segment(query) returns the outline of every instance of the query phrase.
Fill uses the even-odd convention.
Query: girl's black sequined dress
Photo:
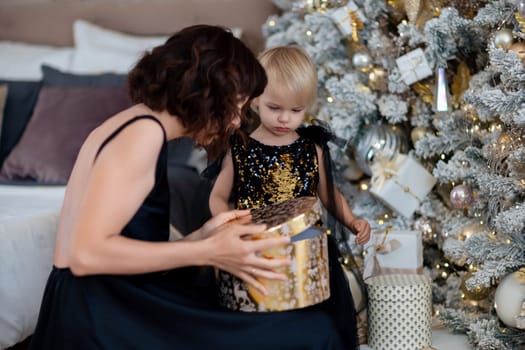
[[[250,137],[245,141],[238,135],[232,137],[231,148],[234,171],[233,200],[237,209],[256,208],[300,196],[317,196],[317,188],[319,181],[319,164],[316,144],[322,149],[326,146],[323,128],[315,126],[297,129],[300,136],[295,142],[288,145],[278,146],[268,146]],[[359,349],[356,326],[355,311],[352,298],[347,279],[338,260],[337,246],[333,237],[329,236],[330,278],[331,297],[326,301],[306,309],[320,309],[330,315],[335,327],[339,330],[345,341],[345,349]]]

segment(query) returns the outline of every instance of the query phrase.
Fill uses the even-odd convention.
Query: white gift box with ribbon
[[[397,213],[408,218],[412,216],[415,210],[420,206],[421,202],[429,193],[437,181],[417,160],[410,156],[399,154],[391,160],[384,157],[377,157],[371,166],[372,174],[370,192]]]
[[[423,254],[422,233],[419,231],[402,231],[404,230],[392,231],[388,227],[385,231],[373,233],[369,243],[366,249],[366,254],[364,260],[364,265],[363,278],[366,278],[379,275],[392,274],[418,274],[422,273],[423,263]]]
[[[352,21],[352,12],[356,13],[360,21],[366,24],[367,18],[357,6],[354,1],[350,0],[345,6],[329,11],[328,14],[337,25],[343,34],[347,36],[352,34],[353,30]]]
[[[396,59],[396,63],[401,75],[401,79],[408,85],[412,84],[429,76],[432,75],[432,70],[426,59],[426,58],[422,49],[418,48]]]

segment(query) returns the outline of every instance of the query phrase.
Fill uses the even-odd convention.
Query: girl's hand
[[[230,220],[212,230],[206,240],[209,245],[209,264],[234,275],[252,286],[265,295],[267,294],[266,288],[258,280],[258,278],[282,280],[286,279],[285,275],[274,272],[274,269],[281,267],[290,265],[291,261],[287,258],[277,259],[269,259],[261,256],[260,252],[277,246],[285,245],[290,243],[290,238],[285,236],[274,238],[255,240],[246,239],[247,236],[259,233],[266,229],[266,225],[245,224]]]
[[[371,230],[369,222],[365,220],[360,218],[356,218],[351,222],[350,227],[352,231],[356,234],[356,243],[360,245],[363,245],[368,242],[370,238],[370,234]]]

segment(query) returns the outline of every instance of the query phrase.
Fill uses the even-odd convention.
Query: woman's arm
[[[79,214],[72,230],[73,235],[69,251],[71,271],[77,275],[108,274],[138,274],[165,270],[184,266],[201,265],[211,265],[221,268],[234,274],[261,289],[254,277],[282,278],[282,276],[273,272],[274,268],[288,264],[285,260],[273,261],[259,257],[256,252],[272,246],[289,243],[289,239],[283,238],[262,241],[250,241],[242,239],[244,235],[257,233],[265,228],[260,225],[246,225],[232,221],[213,227],[205,240],[168,242],[149,242],[128,238],[119,234],[137,211],[154,184],[155,165],[163,142],[162,132],[155,123],[141,121],[128,126],[104,148],[94,164],[81,206],[78,210]]]
[[[234,169],[233,164],[232,157],[229,151],[223,160],[221,170],[215,182],[212,190],[210,194],[209,203],[210,211],[212,215],[216,215],[222,212],[230,210],[229,204],[229,200],[234,180]]]
[[[319,168],[319,183],[318,192],[320,200],[323,204],[337,220],[348,228],[357,235],[356,240],[357,244],[364,244],[370,239],[370,225],[366,220],[356,217],[353,213],[345,198],[335,185],[333,189],[334,201],[334,206],[336,207],[331,208],[328,185],[327,176],[333,176],[328,174],[324,165],[324,156],[321,148],[316,145]]]

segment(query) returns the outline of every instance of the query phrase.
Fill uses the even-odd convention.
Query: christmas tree
[[[376,232],[389,227],[423,232],[425,273],[433,279],[434,314],[453,330],[467,334],[469,342],[475,349],[519,349],[525,344],[525,107],[525,0],[470,1],[438,0],[295,0],[273,0],[283,13],[268,18],[263,28],[269,46],[297,44],[306,49],[318,67],[319,99],[313,116],[327,123],[336,136],[331,148],[337,182],[356,214],[368,219]],[[399,154],[408,155],[426,169],[437,182],[430,192],[417,200],[417,208],[404,213],[394,202],[382,201],[377,189],[386,178],[385,170],[399,159]],[[361,254],[360,248],[352,244],[353,253]]]

